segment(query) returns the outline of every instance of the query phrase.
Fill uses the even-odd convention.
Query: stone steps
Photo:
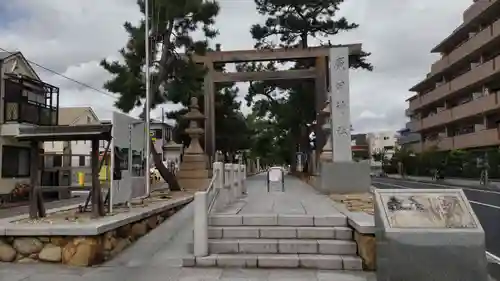
[[[210,254],[313,254],[336,255],[355,255],[357,251],[357,247],[355,241],[335,240],[294,239],[209,239],[208,244]]]
[[[362,259],[353,255],[325,255],[303,254],[251,254],[212,254],[212,255],[197,258],[191,257],[183,259],[183,266],[190,267],[194,266],[201,267],[227,267],[250,268],[303,268],[329,270],[362,270]]]
[[[284,226],[307,227],[326,227],[347,226],[347,220],[345,216],[339,213],[339,214],[324,216],[326,215],[293,215],[289,214],[285,215],[265,214],[261,215],[247,214],[241,215],[223,214],[211,215],[209,218],[209,225],[212,226]]]
[[[280,238],[287,239],[325,239],[348,240],[353,240],[353,232],[351,228],[343,226],[327,227],[300,227],[278,226],[227,226],[225,227],[208,227],[208,234],[210,239],[240,239],[244,238],[253,239],[276,239]]]

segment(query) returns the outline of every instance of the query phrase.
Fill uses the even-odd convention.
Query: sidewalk
[[[358,272],[300,269],[266,269],[232,268],[181,268],[182,258],[188,255],[187,244],[192,241],[193,221],[193,205],[190,204],[154,230],[149,233],[115,258],[102,266],[93,268],[72,268],[47,264],[22,264],[0,263],[0,281],[51,281],[55,280],[74,281],[217,281],[328,281],[375,281],[375,276],[373,272]],[[277,193],[264,200],[262,194],[269,195],[266,190],[265,176],[257,175],[248,179],[247,183],[248,197],[246,203],[255,202],[238,209],[228,208],[226,212],[250,212],[256,210],[260,212],[283,212],[293,214],[313,214],[318,215],[327,212],[329,215],[339,213],[332,205],[327,197],[316,193],[314,189],[296,178],[286,177],[285,182],[286,193]]]
[[[490,181],[489,186],[486,187],[479,184],[479,179],[469,179],[451,178],[447,178],[443,180],[435,181],[431,177],[415,176],[408,176],[402,177],[398,174],[389,174],[388,176],[389,178],[409,180],[411,181],[424,182],[434,183],[441,184],[445,184],[463,187],[484,188],[500,189],[500,182],[496,180]]]

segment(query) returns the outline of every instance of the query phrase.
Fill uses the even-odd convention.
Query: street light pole
[[[150,182],[150,159],[151,155],[150,134],[150,106],[151,108],[150,99],[150,70],[149,59],[150,55],[149,28],[149,1],[145,0],[145,63],[145,78],[146,96],[145,100],[146,104],[145,121],[145,128],[146,162],[146,169],[145,173],[146,187],[146,196],[149,196],[151,191]]]

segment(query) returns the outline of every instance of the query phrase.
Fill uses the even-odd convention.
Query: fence
[[[245,179],[247,178],[245,165],[216,162],[213,165],[213,175],[208,187],[205,191],[196,192],[194,196],[194,255],[197,257],[208,256],[208,220],[210,213],[214,210],[221,209],[236,201],[241,196],[246,193]]]

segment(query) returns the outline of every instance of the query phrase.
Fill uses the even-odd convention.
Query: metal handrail
[[[217,177],[217,173],[214,173],[208,187],[206,191],[206,193],[209,199],[209,193],[214,189],[214,185],[216,177]],[[214,191],[216,192],[213,197],[208,206],[208,213],[210,213],[215,203],[217,197],[219,193],[219,190],[217,189]]]

